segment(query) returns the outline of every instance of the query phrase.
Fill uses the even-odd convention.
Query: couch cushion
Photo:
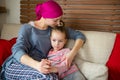
[[[11,54],[11,49],[12,45],[10,44],[8,40],[0,39],[0,65],[2,65],[2,64],[7,57]]]
[[[76,60],[75,61],[78,66],[80,70],[84,75],[87,79],[88,80],[107,80],[108,78],[108,68],[103,64],[101,64],[93,63],[82,60],[79,59],[78,61],[78,59]]]
[[[19,30],[21,26],[21,24],[14,24],[10,23],[12,24],[4,24],[1,32],[1,39],[7,39],[8,40],[12,38],[17,37]]]
[[[84,45],[82,46],[77,55],[78,57],[78,59],[82,59],[86,61],[89,61],[95,63],[99,63],[106,64],[107,61],[111,53],[114,43],[116,35],[115,33],[104,32],[92,31],[80,31],[84,33],[86,37],[86,41]],[[72,48],[74,44],[74,40],[69,40],[67,45],[65,46],[71,48]]]
[[[92,31],[81,31],[85,34],[86,38],[86,42],[83,47],[79,50],[79,54],[76,56],[80,56],[78,57],[81,58],[81,59],[95,63],[101,63],[106,64],[106,62],[108,59],[112,50],[114,43],[116,35],[115,33],[104,32]]]
[[[16,38],[12,38],[11,40],[0,39],[0,67],[2,64],[8,56],[10,56],[12,52],[11,53],[11,48],[14,44],[16,42]]]
[[[120,80],[120,34],[117,34],[115,42],[114,47],[112,51],[111,55],[106,65],[108,66],[109,78],[108,80]]]
[[[107,80],[108,76],[108,69],[104,64],[94,63],[94,61],[92,62],[86,61],[81,59],[81,58],[79,54],[81,53],[78,53],[75,58],[75,62],[78,66],[80,70],[88,80]],[[66,46],[67,47],[72,48],[74,44],[75,41],[73,40],[69,40]],[[85,53],[85,57],[86,56],[89,54]],[[94,56],[94,55],[91,54],[91,56],[95,57]],[[97,56],[98,58],[100,57],[98,56]]]
[[[11,45],[14,45],[16,42],[17,37],[15,37],[9,40],[9,41]]]

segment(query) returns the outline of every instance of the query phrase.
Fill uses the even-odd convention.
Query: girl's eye
[[[55,42],[56,40],[55,39],[51,40]]]
[[[59,42],[63,42],[61,39]]]

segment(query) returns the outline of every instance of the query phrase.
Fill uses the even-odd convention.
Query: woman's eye
[[[57,22],[57,20],[54,20],[54,22]]]

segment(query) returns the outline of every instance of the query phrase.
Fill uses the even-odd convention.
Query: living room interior
[[[63,20],[66,24],[66,26],[70,26],[72,28],[77,30],[81,30],[86,36],[87,40],[85,44],[82,49],[77,53],[79,53],[75,61],[79,66],[79,67],[85,76],[88,80],[118,80],[120,79],[119,74],[120,76],[120,66],[118,61],[120,60],[120,55],[117,53],[120,53],[120,34],[119,36],[120,30],[120,1],[118,0],[98,0],[100,1],[92,0],[54,0],[56,1],[61,5],[64,11]],[[34,9],[36,3],[46,1],[44,0],[0,0],[0,36],[1,34],[0,39],[10,40],[17,37],[18,32],[22,24],[27,23],[31,20],[35,20],[35,16]],[[70,40],[70,41],[67,46],[68,47],[72,47],[74,41]],[[110,57],[112,56],[112,53],[114,57]],[[0,44],[1,48],[2,44]],[[109,68],[107,67],[110,66]],[[109,70],[110,67],[110,72]]]

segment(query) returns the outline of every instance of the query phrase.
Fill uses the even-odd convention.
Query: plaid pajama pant
[[[13,62],[10,66],[9,65],[5,71],[4,76],[5,76],[5,80],[58,80],[58,79],[57,75],[53,73],[47,74],[43,74],[32,68],[25,65],[21,64],[17,62],[14,63]]]

